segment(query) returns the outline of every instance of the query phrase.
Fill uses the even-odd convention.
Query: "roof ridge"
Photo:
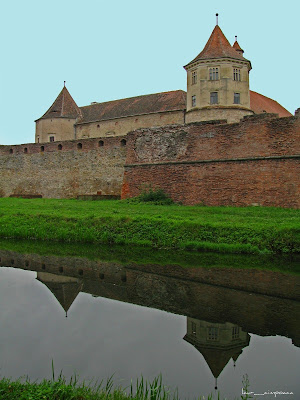
[[[182,90],[183,89],[179,89],[177,90],[172,90],[170,91],[153,93],[140,95],[136,96],[128,97],[120,99],[108,100],[109,101],[100,102],[96,102],[89,105],[83,106],[79,106],[80,109],[87,107],[95,106],[100,104],[104,104],[112,102],[120,101],[124,100],[128,100],[148,96],[164,94],[179,92],[186,94],[186,91]]]

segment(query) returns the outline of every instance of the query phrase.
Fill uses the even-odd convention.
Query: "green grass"
[[[107,201],[89,202],[72,200],[0,198],[0,237],[4,238],[45,240],[52,241],[135,245],[154,248],[185,250],[190,251],[214,251],[224,253],[281,254],[300,253],[300,211],[291,209],[254,207],[237,208],[231,207],[217,207],[144,204],[126,201]]]
[[[21,379],[14,381],[4,378],[0,379],[0,396],[1,400],[41,400],[45,399],[50,400],[179,400],[177,388],[173,393],[168,387],[163,385],[161,375],[156,378],[150,383],[143,378],[137,380],[135,384],[131,383],[130,387],[122,388],[121,386],[115,387],[111,377],[104,384],[103,382],[91,384],[85,382],[79,383],[76,376],[68,381],[61,375],[57,379],[47,380],[46,379],[40,382],[32,382],[28,379]],[[199,395],[197,400],[219,400],[224,399],[219,393],[215,395],[211,394],[206,397]],[[240,399],[251,399],[247,396],[241,396]]]

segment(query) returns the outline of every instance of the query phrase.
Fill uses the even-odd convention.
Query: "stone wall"
[[[171,124],[184,124],[184,110],[179,111],[173,111],[149,114],[139,115],[109,120],[84,123],[79,123],[75,125],[76,133],[76,139],[87,138],[103,137],[120,136],[125,135],[129,132],[140,128],[155,127],[163,126]]]
[[[161,188],[175,200],[188,204],[203,203],[207,205],[234,205],[239,206],[254,205],[275,206],[300,208],[300,119],[294,117],[278,118],[273,114],[264,114],[245,117],[240,124],[225,124],[219,121],[178,126],[172,126],[155,129],[142,129],[128,134],[128,148],[122,192],[122,198],[137,196],[144,187]]]
[[[126,152],[126,140],[118,138],[105,138],[101,140],[97,139],[78,140],[38,144],[39,143],[11,146],[0,146],[0,196],[3,197],[23,195],[32,196],[40,195],[46,198],[73,198],[79,195],[88,194],[119,195],[121,190]]]

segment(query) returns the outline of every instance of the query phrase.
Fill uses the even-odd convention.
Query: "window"
[[[126,140],[124,139],[122,139],[120,143],[122,147],[126,146]]]
[[[44,146],[41,146],[40,151],[43,152],[44,152]]]
[[[235,326],[237,327],[233,327],[232,330],[232,338],[233,340],[238,339],[239,339],[239,327]]]
[[[241,81],[241,77],[240,70],[241,69],[235,68],[233,70],[233,77],[234,81]]]
[[[212,340],[214,341],[218,340],[218,328],[216,327],[209,327],[208,330],[208,340]]]
[[[80,150],[82,149],[82,143],[78,143],[77,145],[77,149]]]
[[[101,139],[98,143],[99,148],[100,147],[103,147],[104,145],[104,141],[102,140]]]
[[[58,150],[62,150],[62,145],[60,143],[58,146]]]
[[[210,104],[218,104],[218,92],[211,92],[210,95]]]
[[[234,104],[240,104],[240,93],[234,93]]]
[[[24,151],[24,153],[28,153],[28,150],[25,146]]]
[[[192,84],[196,84],[197,82],[197,73],[198,72],[194,71],[192,73]]]
[[[191,327],[193,336],[194,335],[196,335],[196,323],[195,322],[191,322]]]
[[[214,68],[210,68],[209,71],[209,80],[219,80],[219,73],[218,69],[220,68],[216,67]]]
[[[54,142],[55,139],[54,136],[50,136],[49,139],[50,142]]]
[[[192,107],[195,107],[196,105],[196,97],[194,94],[192,97]]]

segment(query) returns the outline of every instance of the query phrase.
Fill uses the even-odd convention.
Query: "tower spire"
[[[216,13],[216,26],[218,26],[218,15],[220,14]]]

